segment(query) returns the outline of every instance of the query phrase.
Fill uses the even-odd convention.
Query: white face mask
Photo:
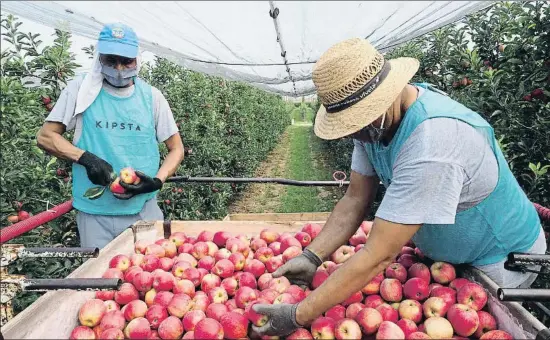
[[[128,69],[118,70],[110,66],[102,65],[102,69],[101,72],[103,73],[104,77],[108,83],[115,87],[124,87],[128,85],[137,74],[137,68],[132,68]]]

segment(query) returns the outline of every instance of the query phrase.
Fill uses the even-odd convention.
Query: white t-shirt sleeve
[[[66,86],[62,91],[55,104],[52,110],[47,117],[45,121],[52,122],[58,122],[64,124],[68,131],[74,130],[76,125],[76,118],[74,115],[79,88],[83,81],[83,77],[78,77],[73,80],[69,81]]]
[[[460,198],[466,176],[461,160],[464,156],[462,142],[458,129],[452,127],[457,125],[456,120],[438,119],[431,119],[420,124],[403,145],[394,164],[392,182],[387,189],[376,216],[395,223],[410,224],[454,224]]]
[[[354,171],[364,176],[375,176],[376,174],[374,168],[369,160],[365,149],[363,145],[360,141],[353,139],[354,147],[352,155],[351,168]]]
[[[152,86],[153,103],[153,107],[155,119],[157,140],[160,143],[164,142],[173,135],[179,132],[179,130],[177,126],[172,112],[168,102],[162,93],[156,88]]]

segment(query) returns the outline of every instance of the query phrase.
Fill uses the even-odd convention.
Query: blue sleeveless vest
[[[148,175],[154,177],[159,169],[160,157],[156,135],[156,129],[153,110],[153,103],[151,87],[136,76],[134,90],[130,97],[122,98],[114,96],[102,89],[92,104],[82,114],[82,134],[75,146],[93,153],[110,163],[117,174],[125,167],[131,167]],[[156,192],[138,195],[128,200],[119,200],[107,189],[101,197],[95,200],[89,200],[83,196],[87,189],[95,185],[88,179],[85,168],[79,164],[73,163],[73,205],[76,209],[89,214],[100,215],[130,215],[140,213],[146,201],[156,197]]]
[[[385,188],[391,184],[393,164],[402,146],[418,125],[428,119],[442,117],[458,119],[476,128],[484,131],[498,161],[499,175],[497,185],[492,193],[484,200],[470,209],[457,213],[454,224],[424,224],[414,236],[413,241],[426,255],[436,261],[444,261],[456,264],[486,265],[502,261],[511,251],[525,252],[531,247],[537,238],[540,230],[540,221],[533,205],[529,200],[513,175],[495,139],[493,129],[480,115],[448,97],[432,90],[425,84],[414,84],[428,89],[407,111],[394,137],[389,145],[385,146],[380,142],[372,144],[364,143],[368,157]]]

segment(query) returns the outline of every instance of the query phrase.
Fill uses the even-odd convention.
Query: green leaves
[[[87,190],[84,195],[84,197],[89,198],[87,199],[94,200],[100,198],[103,194],[106,189],[106,187],[102,186],[95,186],[97,187],[92,187]]]

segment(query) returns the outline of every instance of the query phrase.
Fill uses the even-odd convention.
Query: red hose
[[[534,205],[540,217],[543,221],[549,221],[550,223],[550,209],[547,208],[540,205],[536,203],[534,203]]]
[[[0,243],[4,243],[43,224],[51,221],[67,213],[73,209],[72,204],[72,200],[69,200],[50,209],[50,210],[42,212],[27,219],[4,228],[0,230]]]

